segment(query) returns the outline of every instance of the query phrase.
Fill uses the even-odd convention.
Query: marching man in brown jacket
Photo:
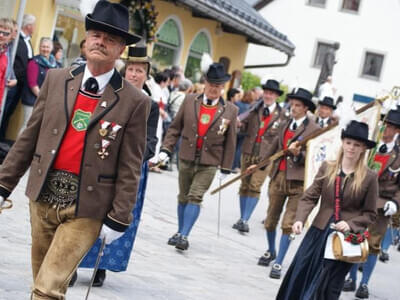
[[[269,203],[266,219],[264,223],[269,248],[264,255],[260,257],[258,264],[268,266],[272,260],[276,259],[270,274],[270,278],[280,278],[281,272],[281,265],[289,247],[290,241],[289,235],[291,234],[297,207],[297,203],[303,192],[304,186],[304,166],[306,153],[306,149],[297,144],[301,140],[319,129],[319,126],[307,116],[307,110],[314,111],[315,107],[312,101],[312,95],[307,89],[299,88],[287,96],[290,104],[291,119],[281,124],[279,132],[272,145],[266,157],[274,153],[284,149],[289,149],[289,154],[274,162],[270,173],[271,181],[269,185]],[[283,217],[282,224],[282,234],[278,256],[276,256],[275,244],[276,234],[276,228],[286,200],[287,198],[286,210]]]
[[[374,155],[374,162],[373,169],[378,173],[379,195],[376,206],[377,210],[377,215],[376,220],[368,229],[371,237],[368,239],[369,247],[369,255],[367,260],[363,265],[363,272],[361,281],[359,287],[356,292],[356,298],[369,298],[368,283],[377,261],[377,257],[380,252],[380,245],[388,226],[390,218],[398,211],[400,203],[400,151],[399,146],[396,142],[396,138],[400,131],[400,111],[396,110],[390,110],[387,115],[385,121],[385,127],[382,138],[382,142],[377,147],[378,152]],[[356,263],[350,271],[350,277],[347,279],[343,288],[344,291],[355,291],[358,266]]]
[[[243,172],[256,165],[262,160],[266,158],[265,156],[272,144],[273,140],[278,133],[278,128],[281,122],[286,119],[284,110],[276,102],[277,98],[284,92],[279,87],[279,82],[275,80],[267,80],[266,84],[262,85],[264,91],[262,99],[257,102],[247,117],[242,122],[241,129],[246,135],[242,147],[241,168]],[[243,178],[241,183],[239,192],[240,208],[240,218],[232,227],[241,232],[249,232],[248,222],[258,202],[260,196],[261,188],[268,174],[268,168],[258,170],[253,174]]]
[[[72,69],[56,69],[48,72],[27,127],[18,138],[0,168],[0,202],[10,194],[30,166],[30,171],[26,192],[30,200],[32,243],[33,299],[64,299],[68,284],[77,266],[99,235],[108,244],[122,235],[132,220],[132,209],[135,203],[146,139],[146,123],[151,101],[140,91],[125,81],[114,68],[115,61],[123,52],[126,44],[137,43],[141,38],[129,33],[129,14],[125,6],[100,0],[96,5],[92,14],[86,15],[86,43],[87,65]]]
[[[233,160],[236,141],[236,122],[238,109],[232,104],[224,100],[221,95],[225,83],[232,77],[225,73],[223,65],[218,63],[213,63],[205,75],[205,93],[200,95],[192,94],[187,95],[177,114],[169,128],[165,137],[159,157],[159,161],[166,161],[172,153],[176,143],[181,137],[181,143],[179,153],[179,189],[177,213],[178,217],[178,232],[169,239],[168,244],[173,245],[180,250],[187,250],[189,246],[187,238],[200,213],[200,205],[206,192],[213,181],[218,166],[220,166],[220,177],[221,181],[230,172]]]

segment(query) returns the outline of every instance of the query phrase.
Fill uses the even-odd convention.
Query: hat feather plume
[[[200,66],[201,70],[203,74],[207,73],[211,64],[213,64],[213,61],[211,57],[208,53],[204,52],[202,55]]]
[[[87,14],[91,14],[93,11],[96,5],[99,0],[81,0],[79,8],[80,8],[80,11],[83,17],[86,17]]]
[[[341,129],[345,129],[349,125],[352,120],[356,120],[356,113],[354,108],[351,103],[351,101],[347,101],[345,100],[339,104],[337,110],[336,108],[336,113],[339,117],[339,126]]]

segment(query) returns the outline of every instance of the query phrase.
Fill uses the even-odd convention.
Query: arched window
[[[200,32],[195,38],[192,43],[190,49],[186,65],[185,73],[185,77],[189,78],[194,82],[199,82],[201,75],[200,65],[202,54],[205,52],[211,54],[211,50],[210,43],[208,36],[204,32]]]
[[[177,23],[172,19],[167,20],[157,34],[157,41],[154,45],[152,57],[153,61],[157,63],[160,70],[171,66],[176,64],[181,45],[181,38],[179,29]]]

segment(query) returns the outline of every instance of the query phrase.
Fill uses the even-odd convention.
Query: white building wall
[[[353,99],[354,93],[372,97],[379,95],[389,90],[395,85],[400,85],[400,43],[399,39],[400,19],[400,0],[361,0],[361,5],[358,13],[341,12],[342,0],[327,0],[326,7],[322,8],[308,5],[309,0],[276,0],[263,8],[260,12],[268,21],[280,31],[286,34],[296,46],[295,54],[287,67],[263,69],[248,69],[252,72],[262,77],[273,77],[290,86],[299,84],[313,91],[321,69],[313,67],[313,63],[318,41],[339,42],[340,48],[336,54],[337,63],[333,71],[333,80],[337,90],[336,96],[343,95],[345,99]],[[284,62],[285,55],[273,49],[251,45],[249,48],[245,65]],[[385,55],[380,80],[367,79],[360,76],[364,60],[364,54],[367,49]]]

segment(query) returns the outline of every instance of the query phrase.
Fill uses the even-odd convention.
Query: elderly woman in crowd
[[[28,121],[31,115],[33,108],[35,102],[45,78],[48,70],[52,68],[56,68],[57,64],[55,58],[51,53],[53,49],[53,43],[51,39],[47,37],[42,37],[40,41],[39,50],[39,55],[34,56],[28,63],[27,72],[27,84],[24,88],[22,96],[22,101],[24,113],[24,118],[23,125],[20,132],[25,128]]]

